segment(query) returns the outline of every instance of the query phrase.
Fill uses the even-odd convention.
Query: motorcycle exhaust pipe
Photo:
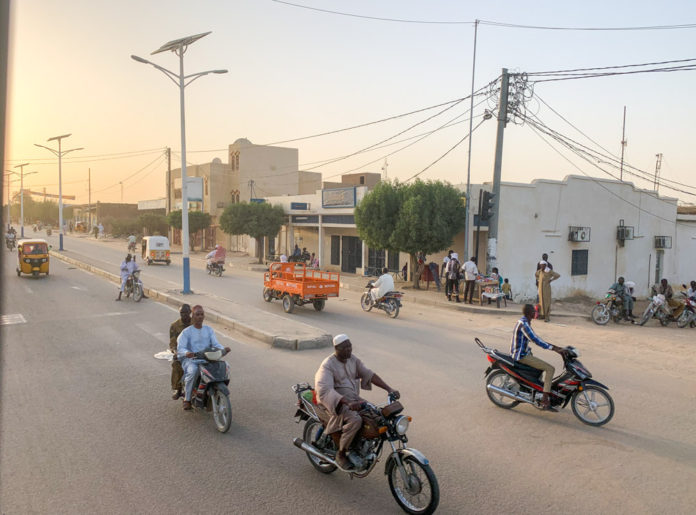
[[[321,460],[338,467],[337,463],[333,460],[321,452],[313,446],[305,442],[300,438],[295,438],[292,443],[297,447]]]
[[[488,383],[487,389],[496,393],[516,400],[522,402],[530,403],[530,400],[526,398],[504,389],[495,386]]]

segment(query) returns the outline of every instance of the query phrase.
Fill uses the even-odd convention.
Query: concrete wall
[[[261,198],[279,195],[297,195],[299,191],[298,149],[258,145],[252,144],[246,140],[238,140],[234,144],[230,145],[229,150],[231,160],[235,152],[239,152],[239,179],[240,201],[249,201],[252,193],[249,181],[254,180],[254,198]]]
[[[321,189],[321,182],[322,174],[318,172],[299,171],[299,182],[298,189],[297,193],[301,195],[306,194],[314,194],[316,191]]]
[[[696,280],[696,215],[686,214],[681,214],[677,215],[676,236],[673,246],[678,251],[675,252],[676,264],[676,276],[671,282],[674,284],[688,284],[692,280]]]

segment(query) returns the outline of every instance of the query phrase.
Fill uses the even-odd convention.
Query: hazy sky
[[[263,145],[374,121],[467,96],[471,88],[474,24],[401,23],[327,14],[267,0],[186,1],[182,0],[15,0],[12,4],[10,46],[8,142],[5,171],[24,161],[32,164],[24,170],[40,172],[26,178],[24,187],[58,193],[57,162],[48,151],[33,146],[59,134],[72,133],[62,148],[86,147],[63,160],[63,193],[77,195],[77,202],[87,202],[87,169],[92,174],[92,199],[116,203],[122,197],[128,202],[165,196],[165,146],[173,148],[172,168],[180,167],[180,128],[178,88],[159,71],[129,59],[134,53],[175,71],[179,63],[174,53],[148,55],[167,41],[212,30],[212,34],[191,45],[184,59],[187,73],[226,67],[230,74],[205,76],[186,88],[187,146],[189,163],[204,163],[217,156],[227,163],[226,146],[242,136]],[[623,106],[627,105],[626,162],[652,174],[657,153],[663,153],[662,178],[695,186],[679,194],[662,188],[659,192],[696,202],[696,184],[691,157],[696,104],[693,99],[696,71],[617,76],[536,84],[526,109],[550,127],[588,145],[593,145],[537,99],[543,100],[608,151],[620,155]],[[476,85],[477,89],[498,77],[503,66],[519,73],[695,58],[696,30],[596,31],[531,30],[479,25]],[[696,23],[696,3],[688,1],[483,2],[431,0],[294,0],[296,4],[366,16],[425,21],[471,21],[475,19],[541,26],[621,27]],[[452,119],[466,120],[469,100],[389,141],[397,143],[316,168],[320,162],[352,153],[392,137],[446,107],[339,134],[284,144],[299,149],[301,168],[324,172],[324,179],[355,169],[380,172],[384,156],[416,140],[406,138],[429,132]],[[528,125],[507,125],[502,180],[528,182],[536,178],[562,179],[565,175],[582,173],[542,141]],[[468,121],[437,132],[389,157],[388,176],[406,179],[438,159],[468,133]],[[495,141],[495,118],[473,133],[472,182],[491,181]],[[465,181],[468,150],[466,140],[419,177],[460,183]],[[474,110],[475,125],[496,101],[485,101]],[[581,169],[594,176],[606,176],[588,164],[574,159]],[[653,184],[627,177],[643,188]]]

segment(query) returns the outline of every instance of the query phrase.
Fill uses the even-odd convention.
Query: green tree
[[[144,227],[149,235],[163,235],[167,233],[168,223],[167,216],[160,214],[147,213],[139,216],[138,219],[138,224],[140,228],[138,234]]]
[[[257,251],[259,258],[259,263],[263,263],[263,243],[265,237],[276,237],[285,219],[285,215],[282,206],[275,206],[265,203],[243,203],[228,204],[220,218],[220,226],[224,233],[237,235],[245,234],[255,238],[257,243]]]
[[[196,211],[189,211],[188,214],[189,234],[192,238],[190,238],[191,250],[193,250],[193,236],[199,231],[206,229],[212,224],[212,218],[210,214],[206,212]],[[169,213],[167,220],[170,227],[181,230],[182,228],[182,210],[177,210]]]
[[[355,210],[355,219],[360,237],[372,248],[406,252],[411,255],[411,270],[415,264],[416,254],[422,251],[425,255],[441,251],[451,245],[455,235],[463,229],[464,225],[465,208],[459,191],[450,185],[437,181],[425,182],[418,180],[412,184],[382,183],[366,195]]]

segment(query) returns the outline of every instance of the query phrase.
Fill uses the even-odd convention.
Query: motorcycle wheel
[[[263,297],[264,301],[268,302],[272,302],[271,301],[273,297],[272,294],[272,290],[268,288],[264,288],[263,293]]]
[[[369,312],[373,307],[373,305],[371,297],[369,293],[370,292],[366,292],[362,294],[360,302],[361,302],[361,306],[364,311]]]
[[[321,300],[314,300],[313,302],[313,306],[315,310],[319,312],[323,310],[325,306],[325,300],[323,299],[319,299]]]
[[[310,445],[315,445],[318,433],[322,426],[321,422],[311,418],[305,424],[303,435],[303,440]],[[335,471],[337,467],[318,458],[308,453],[306,453],[309,460],[315,469],[324,474],[329,474]],[[335,452],[337,450],[333,441],[330,437],[328,446],[325,448],[318,448],[322,451],[330,450]]]
[[[592,320],[599,325],[606,325],[610,318],[610,313],[605,304],[597,304],[593,309],[591,313]]]
[[[385,302],[385,311],[389,317],[394,319],[398,317],[399,311],[399,306],[395,299],[390,299]]]
[[[658,318],[661,325],[664,327],[668,325],[670,321],[670,318],[666,315],[663,313],[659,314],[658,313]]]
[[[678,327],[681,328],[685,328],[689,323],[691,316],[690,318],[690,313],[685,309],[679,317],[676,322]]]
[[[388,477],[390,490],[396,501],[403,510],[410,514],[432,514],[436,509],[439,503],[439,486],[436,478],[430,466],[422,464],[412,456],[402,457],[403,470],[397,465],[393,466]],[[406,476],[406,481],[402,475],[402,471]]]
[[[220,267],[215,270],[215,274],[217,277],[221,277],[222,275],[222,268]]]
[[[231,425],[231,420],[232,410],[230,401],[228,396],[216,388],[212,396],[212,408],[214,421],[219,432],[226,433],[229,429]]]
[[[641,326],[645,325],[650,318],[652,318],[652,317],[654,313],[653,311],[649,306],[644,313],[639,323]]]
[[[510,391],[515,389],[519,391],[519,382],[501,370],[496,370],[489,375],[486,382],[486,385],[490,384],[497,387]],[[511,398],[498,394],[486,388],[486,392],[490,400],[497,406],[506,409],[510,409],[518,405],[521,402]]]
[[[293,299],[288,293],[284,294],[282,298],[282,302],[283,308],[286,313],[292,313],[294,309],[295,304]]]
[[[141,286],[137,284],[133,286],[133,300],[136,302],[140,302],[143,296],[143,290]]]
[[[593,426],[600,426],[605,424],[610,421],[614,414],[614,403],[609,393],[599,387],[590,385],[584,387],[583,391],[576,391],[571,400],[571,405],[574,415],[583,423]]]

